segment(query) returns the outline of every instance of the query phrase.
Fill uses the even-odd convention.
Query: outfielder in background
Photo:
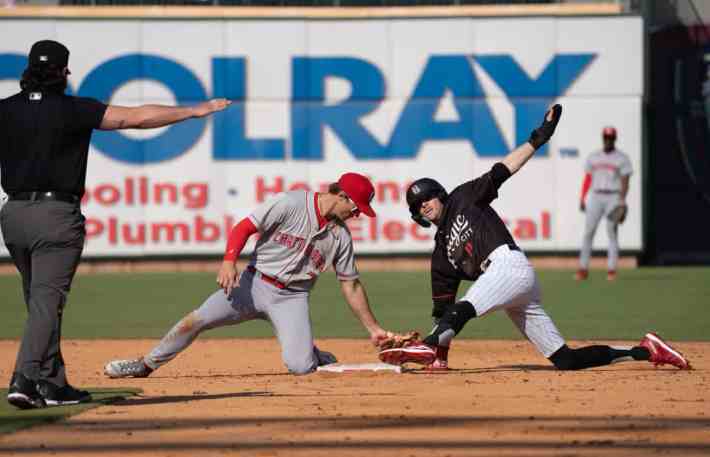
[[[435,245],[431,262],[431,275],[434,328],[421,344],[414,344],[380,351],[380,360],[396,364],[411,362],[423,364],[434,370],[448,370],[448,354],[451,341],[469,320],[503,309],[523,335],[560,370],[573,370],[606,365],[627,360],[645,360],[658,364],[668,363],[682,369],[691,367],[686,359],[654,333],[647,333],[638,346],[624,348],[596,345],[573,349],[568,347],[554,323],[542,307],[540,287],[533,267],[512,237],[506,226],[490,204],[498,195],[498,189],[530,159],[536,150],[548,141],[553,134],[562,112],[561,105],[556,105],[547,112],[542,124],[532,132],[529,141],[514,150],[482,176],[459,186],[450,194],[434,179],[424,178],[414,181],[407,191],[407,201],[413,219],[422,226],[436,225]],[[475,281],[458,302],[455,297],[461,280]]]
[[[92,400],[90,394],[69,384],[60,346],[63,309],[85,244],[85,219],[81,212],[80,202],[84,192],[90,142],[93,130],[146,129],[166,126],[192,118],[203,117],[226,108],[231,103],[224,99],[211,100],[191,107],[150,105],[127,107],[105,104],[93,99],[67,95],[69,50],[63,44],[50,40],[41,40],[32,45],[28,58],[28,63],[20,82],[21,92],[0,101],[0,161],[2,186],[9,198],[0,213],[0,221],[5,244],[22,278],[22,287],[28,315],[7,396],[8,403],[23,409],[80,403]]]
[[[342,294],[356,316],[367,330],[374,346],[392,334],[384,331],[372,314],[364,286],[360,281],[354,258],[352,237],[344,221],[362,213],[374,218],[375,214],[370,205],[375,189],[367,177],[354,173],[345,173],[329,187],[328,193],[318,193],[302,190],[281,193],[256,208],[252,214],[238,223],[230,233],[225,256],[216,280],[222,289],[215,292],[197,309],[178,322],[149,354],[137,359],[111,361],[105,367],[105,374],[112,378],[145,377],[186,349],[199,334],[206,330],[256,319],[269,320],[281,347],[283,360],[289,371],[295,374],[304,374],[314,371],[318,366],[336,362],[334,355],[317,349],[314,345],[309,312],[309,294],[320,274],[332,265],[340,282]],[[258,232],[259,238],[246,270],[238,277],[235,263],[248,238]]]
[[[589,265],[594,235],[602,217],[606,217],[606,225],[608,242],[607,279],[611,281],[615,280],[619,254],[618,227],[625,219],[627,211],[626,198],[628,192],[630,177],[632,173],[632,165],[627,155],[616,148],[617,130],[613,127],[605,127],[602,132],[603,149],[596,151],[589,156],[585,163],[585,175],[582,187],[580,206],[580,210],[586,213],[585,222],[585,229],[579,261],[579,268],[575,276],[576,280],[585,280],[588,276]]]

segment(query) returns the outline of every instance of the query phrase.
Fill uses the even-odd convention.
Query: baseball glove
[[[624,222],[627,215],[628,209],[627,205],[621,204],[617,206],[609,213],[608,218],[609,220],[620,224]]]
[[[414,344],[420,344],[419,333],[415,331],[411,331],[403,334],[399,334],[390,332],[387,333],[387,338],[381,340],[378,344],[378,349],[381,351],[389,349],[405,347]]]

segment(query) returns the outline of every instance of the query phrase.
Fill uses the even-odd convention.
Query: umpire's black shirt
[[[460,185],[451,192],[443,208],[435,239],[435,247],[432,255],[431,268],[432,294],[435,314],[445,306],[453,303],[461,280],[476,280],[482,273],[480,265],[494,249],[504,244],[516,246],[512,236],[498,214],[490,207],[490,203],[498,196],[497,189],[512,174],[503,163],[496,163],[491,170],[478,178]]]
[[[52,191],[69,193],[81,198],[84,192],[88,153],[92,130],[100,126],[107,106],[93,99],[76,97],[50,92],[22,92],[0,101],[0,153],[1,183],[5,192]]]

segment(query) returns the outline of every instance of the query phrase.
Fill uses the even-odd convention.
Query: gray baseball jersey
[[[309,310],[309,292],[320,274],[332,265],[340,280],[354,280],[360,276],[355,265],[351,234],[344,223],[338,220],[328,221],[321,228],[315,192],[293,191],[277,195],[255,209],[249,218],[260,234],[250,263],[257,271],[248,269],[239,277],[239,286],[228,296],[220,289],[205,300],[202,305],[176,324],[150,353],[144,356],[144,362],[154,370],[167,363],[188,347],[202,331],[228,325],[234,325],[254,319],[264,319],[271,323],[282,350],[282,358],[289,371],[299,374],[313,372],[319,364],[325,363],[314,345]],[[279,287],[262,276],[275,278],[287,287]]]
[[[260,272],[277,279],[289,287],[304,290],[312,288],[319,274],[332,265],[339,279],[350,280],[358,278],[359,274],[355,265],[352,238],[347,226],[341,221],[336,219],[328,222],[320,229],[319,224],[315,193],[300,190],[287,192],[276,195],[255,209],[249,218],[259,232],[259,238],[250,263]]]
[[[590,154],[585,163],[585,172],[591,174],[592,180],[591,191],[619,191],[621,188],[621,177],[631,175],[633,171],[631,163],[627,155],[618,150],[614,150],[608,153],[600,150]]]

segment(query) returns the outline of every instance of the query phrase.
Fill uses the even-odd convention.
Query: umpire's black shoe
[[[20,409],[27,409],[44,408],[46,404],[41,394],[38,392],[36,384],[20,373],[13,373],[7,396],[8,403]]]
[[[40,380],[37,384],[37,389],[43,398],[47,406],[55,406],[72,405],[82,403],[90,402],[92,398],[89,392],[77,389],[68,384],[62,387],[60,387],[46,380]]]

